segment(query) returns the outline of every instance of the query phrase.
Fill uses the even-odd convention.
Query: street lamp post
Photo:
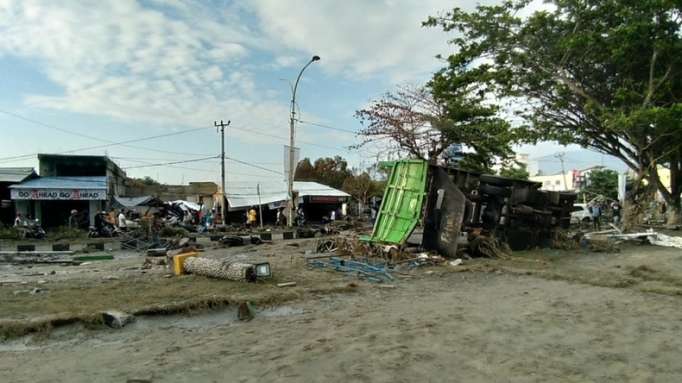
[[[294,146],[295,126],[295,102],[297,87],[301,77],[306,68],[316,61],[320,60],[319,56],[315,55],[310,60],[301,70],[299,73],[293,88],[291,103],[290,126],[289,164],[288,185],[288,227],[293,225],[294,210],[293,189],[293,184],[295,172],[295,166],[296,166],[294,158],[295,150]]]

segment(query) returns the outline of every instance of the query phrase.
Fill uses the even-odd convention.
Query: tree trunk
[[[632,189],[626,193],[625,199],[625,203],[623,211],[623,231],[629,231],[636,225],[641,223],[643,213],[643,208],[641,205],[642,200],[647,199],[643,197],[646,193],[646,186],[642,183],[645,176],[645,169],[639,169],[635,178]]]
[[[677,205],[671,205],[668,209],[667,214],[667,224],[670,225],[680,225],[682,222],[682,209],[679,204],[679,200]]]
[[[682,223],[682,207],[680,195],[680,179],[682,170],[680,164],[680,159],[682,159],[682,152],[678,157],[671,160],[670,167],[670,199],[668,212],[667,223],[671,225],[678,225]]]
[[[661,182],[658,172],[658,168],[653,168],[649,178],[656,187],[666,203],[666,220],[669,225],[678,225],[682,223],[682,208],[680,194],[680,175],[681,170],[677,159],[673,159],[670,163],[670,183],[669,188]]]

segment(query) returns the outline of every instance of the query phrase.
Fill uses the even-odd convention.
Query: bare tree
[[[434,161],[451,143],[438,126],[439,122],[446,119],[444,108],[434,100],[429,90],[423,87],[401,86],[394,92],[388,92],[381,98],[372,102],[369,107],[357,111],[355,115],[365,127],[357,133],[365,139],[356,148],[362,147],[370,143],[377,143],[384,144],[389,150],[411,155],[418,158]]]

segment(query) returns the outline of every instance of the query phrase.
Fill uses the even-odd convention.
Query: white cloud
[[[25,104],[71,112],[114,117],[125,121],[192,126],[203,126],[217,118],[248,122],[249,126],[281,135],[288,119],[288,103],[281,100],[288,91],[283,83],[277,82],[265,88],[256,81],[264,69],[297,67],[312,54],[321,54],[323,63],[319,68],[334,76],[367,79],[389,79],[392,83],[427,79],[431,71],[442,65],[433,58],[437,53],[447,53],[446,35],[436,29],[421,28],[421,22],[427,17],[454,6],[450,0],[400,1],[255,0],[247,5],[233,3],[151,0],[144,6],[133,0],[102,2],[71,1],[49,2],[33,0],[0,0],[0,55],[10,55],[35,62],[51,81],[63,88],[63,94],[55,96],[36,94],[25,96]],[[264,138],[244,133],[239,138],[252,141]],[[265,65],[258,60],[271,60]]]
[[[249,59],[255,45],[260,45],[258,38],[238,23],[239,16],[233,8],[225,7],[202,19],[209,10],[193,3],[173,3],[173,9],[143,7],[135,1],[124,1],[88,3],[77,1],[52,3],[26,0],[0,2],[0,55],[10,55],[37,62],[50,80],[63,88],[63,95],[51,96],[36,94],[26,96],[26,104],[80,113],[110,116],[125,120],[193,126],[205,125],[229,112],[230,118],[270,125],[277,120],[286,121],[287,107],[267,100],[255,102],[256,88],[253,75],[243,63]]]
[[[386,74],[396,82],[426,78],[431,71],[441,65],[433,56],[448,52],[447,36],[435,28],[422,28],[421,24],[427,17],[458,6],[470,6],[474,1],[466,1],[455,4],[449,0],[399,1],[373,1],[357,0],[339,1],[323,0],[317,1],[295,0],[286,1],[274,0],[257,0],[252,2],[252,8],[259,18],[261,28],[271,39],[280,43],[280,49],[321,55],[323,62],[321,67],[336,73],[342,73],[349,77],[367,77],[379,74]],[[288,64],[291,60],[290,54],[281,61]]]

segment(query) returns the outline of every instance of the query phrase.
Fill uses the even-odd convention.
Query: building
[[[12,225],[16,214],[15,203],[12,201],[11,196],[10,186],[17,184],[30,179],[36,178],[37,175],[34,169],[30,167],[10,167],[6,168],[0,168],[0,223],[7,225]]]
[[[39,177],[26,180],[20,183],[10,186],[11,198],[16,204],[16,211],[28,217],[37,218],[44,227],[53,227],[66,225],[71,211],[76,210],[79,214],[79,219],[83,228],[88,225],[93,225],[96,212],[111,208],[113,197],[119,195],[125,195],[126,174],[121,168],[106,156],[61,155],[57,154],[39,154]]]
[[[214,208],[214,198],[218,191],[218,185],[213,182],[191,182],[187,185],[145,184],[137,181],[129,180],[127,184],[127,192],[126,196],[130,197],[149,196],[153,196],[165,202],[170,202],[178,200],[188,201],[209,209]]]
[[[561,172],[549,175],[539,175],[529,177],[529,180],[542,183],[541,190],[556,191],[579,191],[587,185],[589,181],[590,172],[597,170],[606,169],[601,166],[592,166],[581,169],[576,169],[562,173]]]
[[[288,199],[287,184],[283,182],[275,182],[273,183],[263,183],[250,186],[240,185],[228,185],[226,197],[228,201],[229,212],[228,219],[232,222],[241,222],[245,211],[251,207],[260,207],[263,214],[264,222],[275,222],[276,213],[278,209],[285,207]],[[329,216],[330,212],[342,209],[344,204],[348,202],[350,195],[340,190],[315,182],[309,182],[295,181],[293,185],[297,206],[301,207],[308,221],[319,221],[325,216]]]
[[[541,190],[554,191],[569,191],[574,190],[574,180],[572,174],[568,172],[564,173],[560,173],[549,175],[545,175],[533,176],[529,177],[530,182],[531,181],[542,183]]]

